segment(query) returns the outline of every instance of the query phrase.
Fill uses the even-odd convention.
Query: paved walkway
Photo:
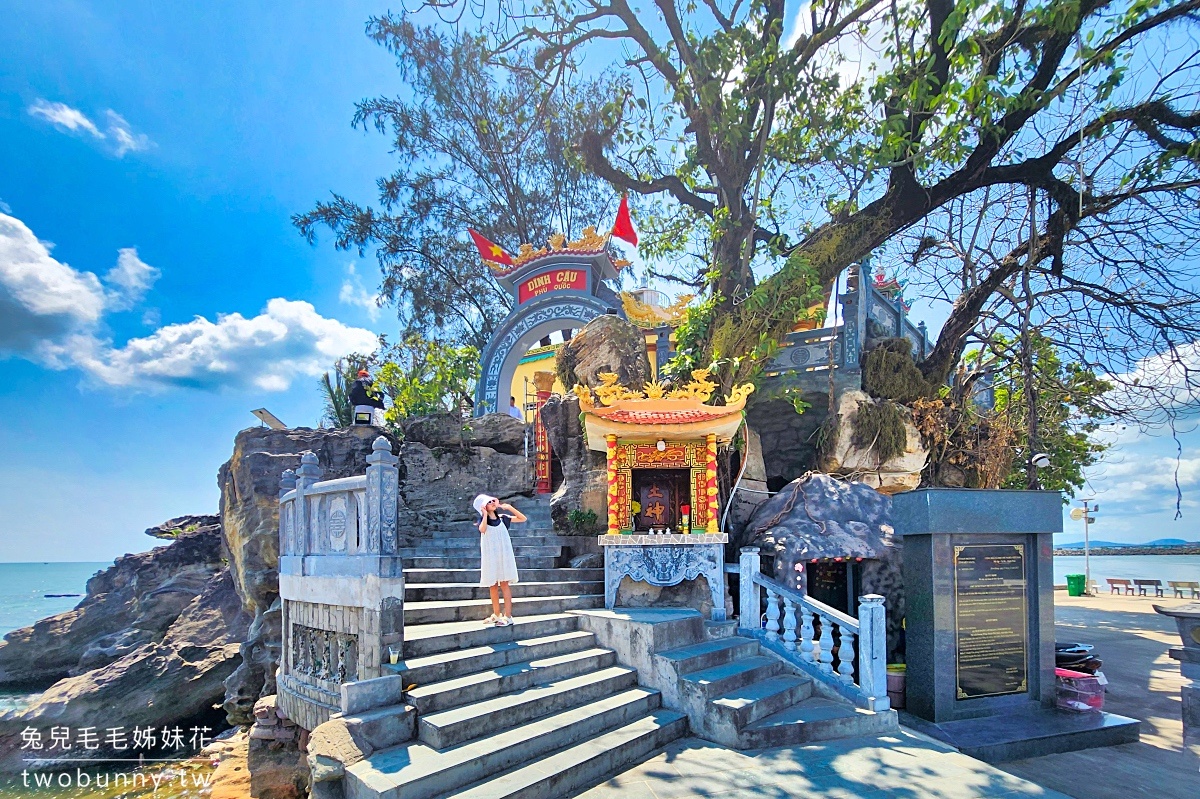
[[[1150,604],[1183,604],[1180,600],[1111,596],[1072,599],[1060,591],[1056,593],[1056,635],[1060,641],[1081,641],[1094,644],[1110,680],[1105,709],[1143,720],[1140,743],[1053,755],[991,766],[961,754],[939,742],[907,730],[893,736],[857,738],[815,745],[745,752],[732,751],[693,737],[678,741],[648,761],[581,795],[581,799],[732,799],[736,797],[861,799],[978,799],[1032,797],[1047,799],[1197,799],[1200,795],[1200,743],[1184,746],[1180,709],[1181,677],[1178,664],[1166,655],[1169,646],[1179,644],[1173,621],[1154,613]]]
[[[895,735],[856,738],[803,746],[740,752],[692,737],[675,742],[653,758],[580,795],[579,799],[682,799],[694,797],[713,799],[803,797],[807,799],[882,799],[887,796],[901,799],[1016,799],[1030,796],[1042,799],[1069,799],[1063,794],[1049,790],[961,754],[939,742],[906,730]]]
[[[1188,600],[1153,598],[1102,594],[1096,597],[1068,597],[1064,591],[1056,591],[1056,636],[1059,641],[1077,641],[1094,644],[1110,683],[1105,698],[1105,710],[1143,720],[1139,743],[1045,756],[1000,765],[1004,770],[1083,799],[1135,799],[1142,796],[1157,799],[1197,799],[1200,795],[1200,742],[1185,748],[1182,729],[1180,688],[1183,682],[1178,663],[1167,656],[1168,647],[1181,645],[1174,621],[1154,612],[1151,605],[1174,606],[1186,604]]]

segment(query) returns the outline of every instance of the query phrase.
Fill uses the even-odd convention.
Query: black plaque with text
[[[1025,552],[1022,544],[997,545],[963,545],[954,547],[955,630],[956,656],[956,698],[960,700],[1026,692],[1028,688],[1027,659],[1027,617]]]

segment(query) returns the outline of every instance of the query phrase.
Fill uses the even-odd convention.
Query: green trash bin
[[[1085,591],[1085,575],[1081,574],[1066,574],[1068,595],[1073,597],[1082,596]]]

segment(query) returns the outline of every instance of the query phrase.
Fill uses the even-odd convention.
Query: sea
[[[1146,579],[1158,579],[1162,581],[1166,594],[1171,596],[1167,581],[1200,581],[1200,555],[1105,555],[1090,557],[1090,574],[1102,592],[1108,590],[1105,578]],[[1054,556],[1054,581],[1056,585],[1066,584],[1066,574],[1085,574],[1084,555]]]
[[[38,777],[28,777],[0,775],[0,797],[8,799],[200,799],[207,794],[206,780],[211,779],[212,769],[189,761],[175,761],[151,766],[120,766],[80,768]],[[28,626],[41,619],[73,609],[84,599],[88,578],[113,564],[109,562],[30,562],[26,563],[0,563],[0,638],[15,629]],[[37,694],[0,690],[0,714],[25,707]],[[45,594],[74,594],[78,596],[45,597]]]

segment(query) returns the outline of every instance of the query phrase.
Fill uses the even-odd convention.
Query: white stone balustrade
[[[347,683],[381,676],[388,648],[402,646],[404,579],[397,532],[398,458],[391,453],[391,443],[381,435],[373,444],[365,475],[324,481],[316,455],[306,451],[296,472],[286,471],[281,478],[279,587],[283,610],[283,648],[277,677],[279,701],[290,718],[309,730],[340,709],[342,688]]]
[[[859,619],[852,617],[775,581],[760,573],[760,557],[753,548],[743,548],[740,553],[739,628],[740,633],[762,638],[765,644],[864,708],[878,711],[890,708],[886,690],[886,625],[884,596],[866,595],[859,599]],[[759,628],[759,601],[764,590],[766,594],[766,628]],[[859,683],[854,682],[856,656],[858,661]]]

